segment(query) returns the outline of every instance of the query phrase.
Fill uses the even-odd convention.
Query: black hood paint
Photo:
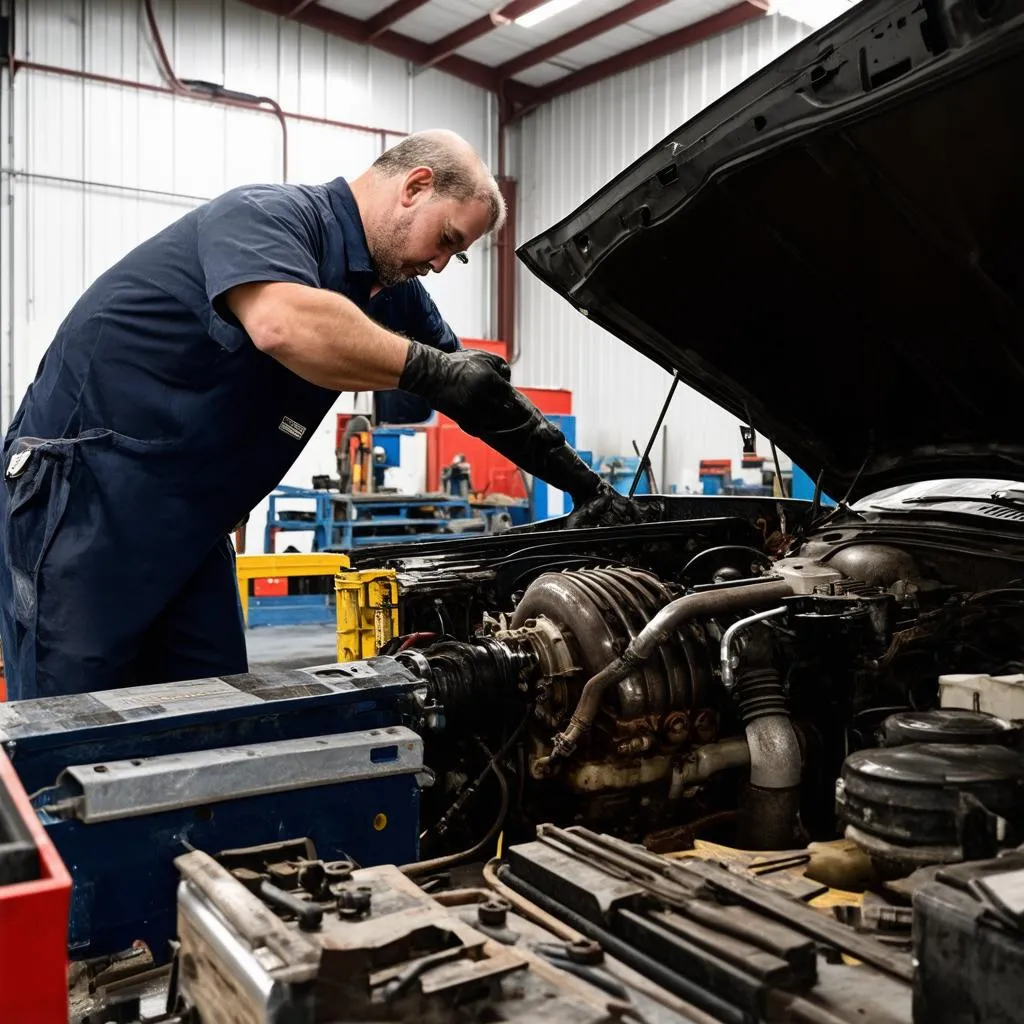
[[[561,222],[517,250],[527,267],[586,315],[773,440],[833,494],[858,496],[901,482],[951,476],[1024,477],[1024,0],[864,0],[843,17],[807,39],[674,132]]]

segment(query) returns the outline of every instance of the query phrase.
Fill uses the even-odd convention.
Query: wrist
[[[398,379],[398,389],[423,397],[430,397],[427,393],[431,388],[431,382],[436,381],[438,372],[441,368],[437,363],[446,358],[442,353],[418,342],[409,340],[403,368]]]

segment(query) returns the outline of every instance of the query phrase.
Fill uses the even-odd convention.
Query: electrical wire
[[[487,833],[471,847],[463,851],[402,866],[399,870],[408,877],[415,877],[447,869],[470,859],[486,847],[502,828],[509,809],[509,787],[504,774],[497,764],[493,764],[490,769],[495,776],[501,791],[501,803],[497,817]]]

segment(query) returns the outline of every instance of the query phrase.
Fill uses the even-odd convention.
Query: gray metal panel
[[[164,811],[246,797],[395,775],[417,773],[423,766],[423,743],[418,735],[403,727],[390,728],[125,760],[70,766],[58,778],[58,785],[77,784],[81,794],[74,798],[74,816],[87,824],[140,816]]]

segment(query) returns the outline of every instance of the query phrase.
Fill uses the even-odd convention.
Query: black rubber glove
[[[599,494],[575,508],[569,517],[569,528],[603,527],[629,524],[641,521],[640,507],[630,498],[617,492],[606,482],[602,480]]]
[[[509,365],[495,354],[465,349],[450,355],[412,341],[398,386],[402,390],[425,399],[433,408],[454,420],[463,430],[479,438],[525,471],[540,478],[550,485],[569,494],[576,509],[602,496],[603,482],[567,443],[563,434],[526,398],[511,385]]]

